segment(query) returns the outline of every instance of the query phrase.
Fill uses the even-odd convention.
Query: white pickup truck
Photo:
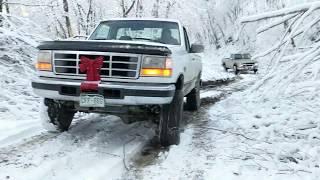
[[[223,58],[222,61],[222,65],[227,72],[229,69],[233,69],[234,73],[237,74],[244,71],[252,71],[256,74],[258,70],[258,62],[252,59],[250,54],[231,54],[231,57],[229,58]]]
[[[158,124],[159,142],[162,146],[168,146],[180,143],[180,131],[183,120],[182,116],[184,105],[184,97],[186,97],[185,107],[189,110],[198,110],[200,105],[200,97],[199,93],[201,81],[202,63],[197,53],[201,53],[205,48],[201,45],[190,45],[188,35],[186,30],[179,21],[163,19],[112,19],[100,23],[87,40],[79,41],[53,41],[41,43],[38,47],[39,53],[36,65],[38,72],[38,77],[32,81],[32,86],[36,94],[44,98],[44,104],[47,108],[46,112],[52,124],[60,131],[67,131],[76,112],[88,112],[113,114],[121,117],[124,122],[129,123],[144,120],[152,120]]]

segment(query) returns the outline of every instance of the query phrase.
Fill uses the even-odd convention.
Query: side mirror
[[[191,53],[200,53],[204,52],[204,46],[199,44],[192,44],[191,49]]]

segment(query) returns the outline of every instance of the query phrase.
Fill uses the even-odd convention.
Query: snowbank
[[[222,66],[221,61],[223,58],[230,57],[230,54],[237,52],[238,52],[242,51],[235,47],[225,47],[227,48],[222,48],[218,50],[214,49],[208,49],[202,56],[203,69],[202,76],[202,80],[205,81],[225,80],[234,78],[236,76],[231,72],[226,72]]]
[[[36,46],[39,40],[46,39],[36,34],[40,34],[41,30],[33,23],[27,19],[22,18],[9,15],[0,15],[4,18],[2,22],[4,26],[0,28],[0,107],[0,141],[2,145],[14,139],[19,139],[20,136],[24,136],[38,132],[41,128],[39,126],[38,119],[39,99],[32,92],[30,81],[32,77],[35,73],[34,68],[34,59],[37,53]],[[9,138],[14,135],[17,138]]]

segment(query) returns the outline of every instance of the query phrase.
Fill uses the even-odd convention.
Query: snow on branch
[[[295,6],[290,8],[286,8],[274,11],[264,13],[256,15],[244,17],[240,19],[240,22],[243,23],[247,23],[254,22],[266,19],[272,18],[289,15],[302,12],[307,11],[312,8],[316,9],[320,9],[320,2],[313,2],[309,3],[305,3],[302,5]]]
[[[1,4],[6,5],[4,4],[13,5],[17,5],[29,7],[55,7],[53,5],[43,4],[31,4],[16,2],[4,2]]]
[[[319,41],[316,41],[318,37],[312,39],[304,36],[312,34],[316,35],[314,27],[320,23],[319,8],[320,10],[320,2],[304,3],[301,5],[290,8],[286,8],[279,10],[242,18],[241,21],[243,25],[248,23],[261,21],[269,19],[273,19],[271,22],[261,27],[257,31],[258,34],[273,28],[279,25],[284,24],[285,29],[279,41],[275,41],[270,49],[255,56],[252,58],[257,59],[274,53],[269,59],[269,68],[266,75],[252,87],[250,93],[261,92],[255,95],[264,96],[268,94],[269,97],[288,96],[295,93],[294,88],[298,82],[304,79],[308,79],[306,71],[314,66],[314,63],[319,60],[320,52],[320,45]],[[306,46],[306,45],[311,47],[311,49],[300,50],[298,46]],[[317,78],[318,69],[315,69],[312,74]],[[308,93],[309,89],[304,89],[303,93]],[[291,55],[290,59],[288,59],[288,55]]]
[[[261,27],[258,30],[257,28],[257,33],[260,34],[279,25],[280,25],[289,20],[299,15],[296,12],[295,14],[287,16],[284,17],[278,20],[272,22],[266,25]]]

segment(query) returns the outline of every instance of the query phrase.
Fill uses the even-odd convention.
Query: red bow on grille
[[[88,82],[83,82],[80,87],[82,92],[85,91],[94,91],[98,90],[98,84],[99,84],[101,79],[100,76],[100,71],[103,65],[104,57],[102,56],[100,56],[94,59],[90,59],[84,56],[81,56],[80,61],[80,66],[79,64],[80,70],[80,72],[84,73],[85,71],[86,73],[86,81]]]
[[[84,56],[83,55],[80,59],[80,70],[83,74],[85,71],[87,75],[86,80],[89,81],[100,81],[100,71],[103,65],[104,57],[102,56],[100,56],[93,60],[88,58]]]

